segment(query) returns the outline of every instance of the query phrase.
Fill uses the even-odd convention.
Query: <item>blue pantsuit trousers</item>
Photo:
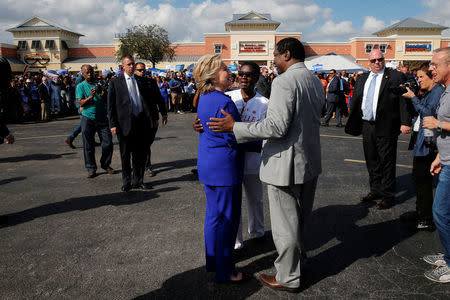
[[[240,220],[242,195],[242,184],[233,186],[214,186],[204,185],[205,192],[207,200],[204,231],[205,239],[206,263],[206,269],[210,271],[216,270],[216,281],[228,281],[231,274],[236,275],[232,256],[238,228]]]

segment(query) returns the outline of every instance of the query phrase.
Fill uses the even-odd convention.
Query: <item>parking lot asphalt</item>
[[[154,185],[151,191],[121,192],[120,156],[116,137],[112,166],[117,171],[112,176],[100,169],[97,177],[87,180],[84,166],[81,135],[75,141],[76,149],[71,149],[62,141],[80,121],[77,117],[63,118],[52,122],[9,125],[16,138],[16,144],[0,146],[0,215],[3,221],[0,227],[0,299],[268,299],[450,299],[449,285],[430,282],[422,274],[431,267],[420,259],[424,255],[443,251],[436,232],[416,232],[412,225],[399,221],[399,216],[415,209],[415,196],[411,177],[412,157],[407,148],[410,136],[400,136],[397,157],[397,203],[392,209],[380,211],[373,205],[360,204],[359,197],[368,192],[368,176],[364,161],[361,138],[345,135],[344,129],[333,126],[321,128],[322,163],[323,171],[319,178],[313,213],[307,227],[306,239],[309,259],[302,273],[300,294],[277,292],[263,286],[255,277],[260,273],[274,273],[275,248],[272,240],[267,195],[265,190],[265,239],[262,244],[249,239],[244,231],[245,247],[236,257],[238,269],[253,275],[252,279],[241,285],[223,285],[215,283],[213,274],[205,272],[203,226],[206,199],[202,185],[191,171],[196,165],[198,136],[190,129],[194,115],[187,113],[183,115],[170,114],[168,125],[160,128],[152,148],[152,160],[157,176],[145,178]],[[247,226],[244,195],[243,212],[243,229]],[[96,148],[99,162],[100,148]]]

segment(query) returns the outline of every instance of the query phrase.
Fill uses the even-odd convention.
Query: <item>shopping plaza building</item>
[[[173,69],[177,66],[192,66],[203,54],[219,53],[227,65],[236,66],[245,61],[255,61],[260,65],[273,66],[273,50],[278,41],[287,37],[293,37],[302,41],[306,50],[307,59],[330,53],[340,54],[365,67],[368,67],[368,53],[374,48],[379,48],[384,54],[387,62],[392,61],[401,64],[410,64],[431,59],[433,49],[450,46],[450,37],[443,37],[441,32],[449,27],[409,18],[392,25],[369,36],[353,37],[347,42],[310,42],[302,40],[302,32],[277,32],[280,22],[273,20],[270,14],[251,12],[243,14],[234,14],[231,21],[225,23],[225,32],[217,33],[204,33],[204,41],[198,42],[174,42],[175,56],[171,61],[160,62],[156,67],[160,69]],[[90,64],[98,71],[106,69],[117,69],[120,63],[115,55],[120,42],[117,34],[110,44],[80,44],[79,39],[84,35],[45,19],[35,16],[12,28],[7,29],[13,36],[13,44],[0,43],[0,54],[8,59],[14,72],[23,72],[26,66],[28,70],[49,70],[68,69],[72,72],[78,72],[83,64]]]

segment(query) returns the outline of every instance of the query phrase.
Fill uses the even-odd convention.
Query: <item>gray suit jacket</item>
[[[286,186],[305,183],[318,176],[321,172],[321,152],[319,130],[321,112],[325,97],[323,88],[319,79],[312,75],[302,62],[293,65],[273,81],[270,99],[265,119],[259,122],[251,123],[236,122],[234,126],[234,133],[238,144],[259,139],[264,139],[261,156],[260,179],[264,182],[278,186]]]

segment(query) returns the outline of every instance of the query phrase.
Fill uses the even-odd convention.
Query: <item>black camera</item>
[[[396,87],[390,87],[390,89],[394,94],[398,95],[402,95],[408,92],[406,88],[406,87],[410,88],[415,95],[417,95],[420,89],[420,88],[415,79],[411,78],[401,85]]]
[[[95,86],[95,88],[96,94],[100,95],[103,93],[101,92],[105,92],[107,91],[107,87],[105,83],[106,82],[100,81],[98,81]]]

